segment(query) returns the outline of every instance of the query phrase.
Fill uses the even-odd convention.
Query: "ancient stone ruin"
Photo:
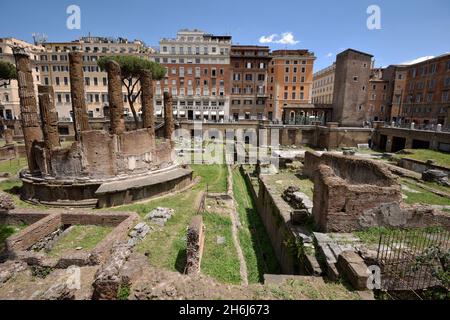
[[[73,52],[69,54],[73,120],[75,132],[75,142],[69,147],[61,148],[58,130],[58,121],[55,109],[53,88],[49,86],[39,86],[39,100],[40,118],[39,118],[29,57],[26,53],[19,49],[15,49],[14,53],[17,65],[22,124],[28,162],[28,170],[22,172],[20,176],[23,182],[22,199],[52,206],[93,207],[110,207],[164,194],[186,188],[192,184],[192,170],[176,165],[171,138],[174,124],[170,93],[165,95],[166,108],[164,138],[155,140],[155,131],[151,73],[144,71],[141,80],[143,95],[143,128],[132,131],[125,131],[124,111],[122,93],[121,70],[119,64],[111,60],[107,65],[110,118],[110,131],[90,130],[84,95],[82,61],[82,52]]]
[[[379,226],[402,228],[416,228],[438,226],[450,227],[450,220],[447,215],[428,206],[409,206],[402,203],[401,186],[395,177],[384,165],[371,160],[349,157],[327,153],[321,155],[306,151],[304,173],[314,180],[314,200],[313,215],[316,223],[324,232],[351,232]]]
[[[200,269],[205,237],[203,220],[202,216],[195,216],[191,221],[188,229],[187,236],[187,253],[186,274],[191,275],[195,275],[200,273]]]

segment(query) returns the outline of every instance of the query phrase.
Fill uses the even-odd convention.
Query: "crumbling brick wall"
[[[188,229],[187,236],[187,258],[186,273],[189,275],[194,275],[200,272],[201,261],[203,252],[205,234],[204,236],[204,227],[203,220],[202,216],[195,216],[191,221]]]
[[[449,227],[450,219],[444,214],[430,207],[412,207],[402,204],[402,198],[401,187],[395,177],[383,164],[370,160],[325,153],[321,156],[315,153],[306,152],[305,159],[304,173],[314,179],[314,201],[313,214],[316,224],[325,232],[350,232],[375,227],[419,228],[437,226]]]
[[[314,173],[314,203],[313,214],[315,221],[320,228],[327,232],[349,232],[364,229],[360,222],[360,218],[364,211],[379,207],[382,203],[400,203],[402,198],[400,185],[385,167],[372,161],[327,154],[323,154]]]

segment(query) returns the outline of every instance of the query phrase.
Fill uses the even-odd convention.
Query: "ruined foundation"
[[[418,228],[442,226],[448,229],[450,225],[450,219],[447,214],[438,211],[428,206],[409,206],[402,203],[401,187],[398,181],[384,165],[370,160],[324,153],[322,156],[306,151],[304,173],[314,179],[314,201],[313,214],[315,222],[323,232],[350,232],[363,230],[373,227]]]
[[[204,242],[205,238],[204,229],[205,229],[202,216],[195,216],[191,221],[188,229],[187,236],[187,255],[186,274],[191,275],[196,275],[200,273],[201,261],[203,253]]]

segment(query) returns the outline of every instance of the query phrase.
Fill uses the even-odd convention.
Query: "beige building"
[[[15,61],[12,50],[12,46],[19,46],[25,49],[30,55],[32,61],[33,73],[37,93],[37,85],[40,80],[39,70],[36,64],[39,54],[45,50],[42,46],[37,46],[18,39],[10,38],[0,38],[0,60],[8,62],[15,65]],[[20,105],[17,81],[13,79],[8,85],[0,86],[0,117],[4,119],[18,119],[20,114]],[[0,81],[0,85],[2,85],[2,81]]]
[[[55,92],[55,100],[59,118],[63,120],[70,120],[72,109],[71,103],[68,52],[73,51],[80,51],[84,52],[84,66],[85,88],[87,108],[90,117],[95,118],[104,117],[106,111],[108,107],[108,94],[107,73],[101,71],[97,64],[97,60],[102,56],[122,55],[126,54],[150,58],[150,54],[154,52],[154,50],[145,46],[145,44],[139,40],[131,41],[121,38],[116,39],[100,37],[84,37],[77,41],[58,43],[54,42],[44,43],[45,52],[40,53],[36,63],[39,70],[41,83],[47,85],[53,85]],[[126,114],[131,117],[132,115],[127,99],[126,87],[123,87],[124,106]],[[136,110],[140,111],[140,98],[135,103]],[[134,91],[138,93],[139,87],[139,83]]]
[[[336,63],[333,63],[332,65],[321,70],[315,73],[313,78],[312,99],[312,103],[319,104],[333,104],[334,79],[335,77]]]

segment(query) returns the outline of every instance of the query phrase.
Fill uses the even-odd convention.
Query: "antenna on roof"
[[[33,40],[35,45],[38,45],[47,42],[48,37],[46,36],[48,35],[37,33],[32,33]]]

